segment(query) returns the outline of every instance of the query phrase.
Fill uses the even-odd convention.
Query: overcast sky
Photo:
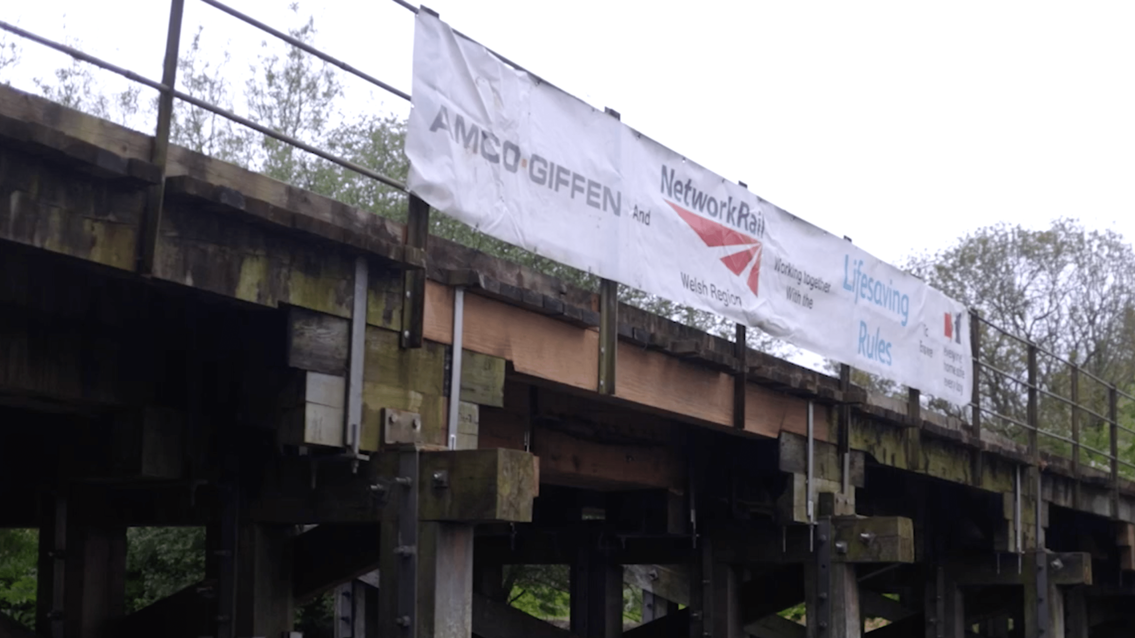
[[[915,251],[938,249],[971,230],[1000,220],[1040,228],[1059,215],[1077,216],[1092,228],[1114,228],[1131,241],[1135,228],[1129,191],[1135,170],[1135,37],[1135,3],[955,2],[938,4],[903,2],[629,2],[585,0],[558,3],[511,0],[435,0],[430,5],[452,26],[595,106],[618,109],[626,123],[731,180],[744,180],[755,193],[895,264]],[[6,4],[0,18],[52,38],[77,40],[83,49],[159,79],[168,8],[162,0],[52,0]],[[321,48],[405,90],[410,88],[413,22],[411,13],[389,1],[301,0],[300,14],[314,15]],[[246,68],[266,36],[195,0],[187,0],[186,34],[203,24],[205,49],[213,57],[228,49],[234,73]],[[232,5],[282,29],[299,23],[285,0],[231,0]],[[15,83],[24,87],[66,61],[28,42]],[[360,83],[351,84],[356,107],[407,112],[406,104],[378,93],[371,101]]]

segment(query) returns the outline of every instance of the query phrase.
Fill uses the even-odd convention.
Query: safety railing
[[[978,438],[985,427],[1026,444],[1034,466],[1042,466],[1042,452],[1056,453],[1071,459],[1072,469],[1078,478],[1084,467],[1106,470],[1115,491],[1121,477],[1135,478],[1135,463],[1122,457],[1119,451],[1135,446],[1135,430],[1120,422],[1121,406],[1131,405],[1135,397],[1089,370],[1014,333],[971,311],[973,370],[973,401],[969,408],[970,427]],[[175,88],[185,0],[171,0],[168,33],[161,81],[148,78],[64,44],[51,40],[0,20],[1,29],[156,90],[159,94],[159,106],[151,160],[165,175],[174,99],[183,101],[378,182],[409,196],[406,245],[424,249],[428,231],[429,206],[409,193],[401,181],[266,126]],[[411,95],[296,38],[216,0],[199,1],[408,102]],[[148,200],[139,258],[139,271],[147,275],[153,267],[163,196],[160,186]],[[424,273],[407,272],[406,326],[419,326],[423,300]],[[421,332],[407,331],[402,334],[405,346],[421,345]],[[918,415],[920,396],[916,390],[910,390],[911,415]],[[850,368],[842,365],[839,379],[844,390],[850,385]],[[615,294],[604,285],[604,308],[610,307]],[[416,13],[420,9],[402,0],[392,1]],[[738,343],[744,343],[744,326],[738,326]],[[845,405],[840,418],[845,424],[850,418]],[[524,68],[498,55],[502,60],[518,69]],[[610,384],[606,391],[613,392],[613,370]]]
[[[1086,467],[1105,472],[1114,490],[1118,490],[1120,478],[1135,479],[1135,463],[1123,456],[1122,451],[1135,448],[1135,430],[1121,420],[1121,415],[1135,401],[1135,397],[1086,367],[999,326],[975,312],[971,312],[973,334],[974,384],[971,425],[979,433],[984,426],[1025,444],[1034,464],[1042,466],[1042,452],[1070,458],[1072,473],[1079,479]]]

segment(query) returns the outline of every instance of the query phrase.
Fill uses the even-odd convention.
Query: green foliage
[[[570,618],[570,571],[567,565],[510,565],[505,568],[504,590],[509,593],[509,604],[533,616],[546,620],[562,620]],[[623,584],[623,617],[625,621],[641,622],[642,590],[627,584]]]
[[[34,625],[35,610],[38,537],[37,531],[32,529],[0,529],[0,613],[8,616],[30,628]]]
[[[128,611],[135,611],[204,579],[205,555],[205,528],[148,527],[144,528],[130,528],[127,533],[128,545],[126,599]]]
[[[982,316],[1014,336],[1030,340],[1041,348],[1037,361],[1037,383],[1042,390],[1070,398],[1072,370],[1066,361],[1078,365],[1083,372],[1080,383],[1080,403],[1096,413],[1107,415],[1107,389],[1087,374],[1130,388],[1135,374],[1135,252],[1130,244],[1113,231],[1089,231],[1073,219],[1059,219],[1040,231],[1000,223],[974,231],[939,253],[915,257],[907,263],[910,270],[950,296],[979,311]],[[984,326],[981,333],[981,360],[1019,379],[1028,379],[1028,348],[1016,338]],[[1027,393],[1021,384],[989,370],[980,377],[982,406],[1019,421],[1026,421]],[[1071,409],[1065,402],[1041,393],[1038,404],[1041,427],[1066,438],[1071,432]],[[1107,450],[1107,429],[1100,420],[1081,412],[1085,444]],[[1023,429],[1003,420],[988,417],[989,428],[1023,441]],[[1068,454],[1068,446],[1047,436],[1040,439],[1047,449]]]

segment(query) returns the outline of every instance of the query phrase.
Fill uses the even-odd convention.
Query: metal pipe
[[[139,75],[133,72],[85,53],[66,45],[58,43],[15,26],[5,21],[0,21],[0,29],[7,31],[24,38],[69,55],[75,58],[112,72],[159,91],[165,91],[169,88],[162,84]]]
[[[80,60],[102,68],[159,91],[168,91],[175,97],[183,101],[226,118],[268,136],[281,141],[360,174],[376,180],[403,192],[407,192],[406,185],[375,171],[317,148],[224,109],[145,77],[62,44],[57,43],[14,26],[6,22],[0,21],[0,28],[67,54]]]
[[[368,306],[369,268],[366,256],[360,255],[356,257],[355,267],[352,312],[350,323],[350,332],[348,372],[344,439],[351,450],[351,461],[352,471],[357,471],[358,461],[361,457],[360,452],[361,427],[363,408],[363,387],[367,314]]]
[[[151,162],[160,169],[161,179],[158,184],[148,189],[141,240],[139,244],[138,269],[140,274],[149,275],[153,272],[164,203],[166,166],[172,122],[174,97],[170,90],[160,91],[158,103],[158,115],[151,153]],[[162,84],[171,88],[175,87],[184,9],[184,0],[171,0],[170,12],[163,68]]]
[[[408,101],[412,100],[411,95],[384,82],[301,41],[285,33],[279,31],[267,25],[216,0],[201,0],[201,1],[274,36],[286,42],[291,45],[319,58],[379,87],[384,89]]]
[[[452,363],[450,373],[450,392],[448,410],[448,449],[456,449],[456,441],[458,430],[463,338],[464,288],[458,286],[455,290],[454,303],[452,347]]]

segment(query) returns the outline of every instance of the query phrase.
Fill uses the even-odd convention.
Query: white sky
[[[513,0],[434,0],[430,6],[457,29],[597,107],[616,108],[628,124],[729,179],[745,181],[755,193],[894,264],[913,252],[940,248],[970,230],[1001,220],[1039,228],[1058,215],[1078,216],[1091,228],[1114,228],[1131,241],[1135,228],[1128,190],[1135,171],[1135,37],[1135,4],[960,1],[938,4],[903,2],[631,2],[584,0],[555,3]],[[159,79],[169,5],[161,0],[55,0],[5,4],[0,18],[54,39],[77,39],[84,50]],[[413,22],[410,12],[386,0],[301,0],[301,15],[315,15],[319,47],[405,90],[410,87]],[[187,0],[186,38],[204,23],[204,43],[211,56],[229,49],[234,71],[243,71],[267,36],[196,0]],[[45,77],[65,59],[27,42],[14,84],[29,89],[31,77]],[[230,0],[231,5],[281,29],[299,23],[284,0]],[[357,108],[407,109],[399,99],[378,94],[368,101],[359,82],[350,82]]]

